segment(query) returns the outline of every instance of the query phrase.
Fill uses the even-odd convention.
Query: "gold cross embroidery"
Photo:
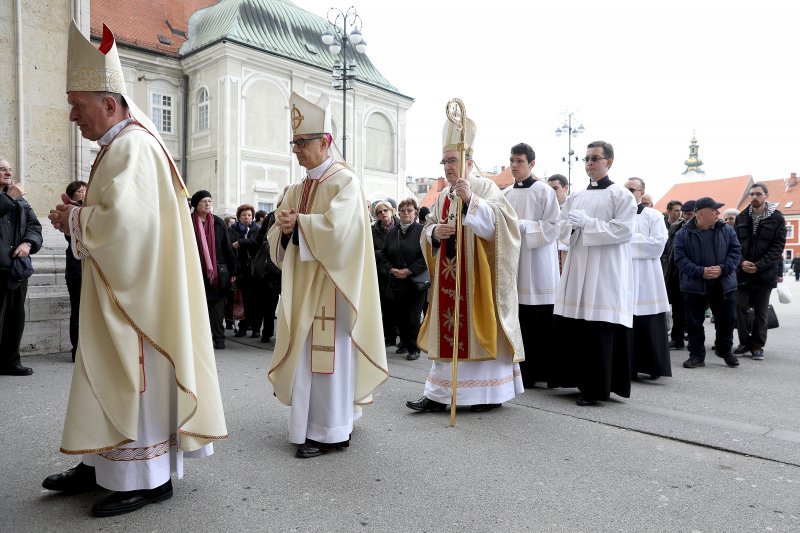
[[[322,306],[322,316],[315,316],[314,318],[322,321],[321,328],[322,331],[325,331],[325,321],[335,321],[335,317],[326,317],[326,306]]]

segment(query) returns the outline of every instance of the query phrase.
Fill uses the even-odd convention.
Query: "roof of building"
[[[753,180],[751,175],[700,181],[693,181],[675,184],[653,207],[661,212],[666,211],[666,206],[669,201],[676,200],[683,202],[700,198],[706,196],[714,198],[718,202],[724,203],[726,207],[738,207],[746,197],[749,187]]]
[[[288,0],[223,0],[216,4],[196,12],[189,21],[189,38],[180,48],[181,56],[187,56],[220,41],[233,42],[327,71],[331,70],[334,63],[341,60],[341,54],[333,55],[322,42],[321,36],[325,31],[333,28],[326,20],[299,7]],[[381,89],[406,97],[380,73],[365,54],[359,54],[350,48],[348,57],[351,61],[355,55],[357,67],[356,73],[358,80]]]
[[[91,37],[100,40],[102,36],[102,29],[104,22],[114,32],[117,43],[158,53],[173,57],[178,57],[180,48],[186,40],[189,19],[192,14],[217,2],[219,0],[127,0],[126,2],[92,1],[90,13],[90,29]]]

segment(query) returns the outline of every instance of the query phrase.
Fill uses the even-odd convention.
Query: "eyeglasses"
[[[585,163],[592,162],[596,162],[599,160],[606,160],[611,158],[609,158],[596,155],[591,155],[593,156],[585,157],[582,159]]]
[[[292,147],[296,146],[300,148],[304,148],[307,142],[320,139],[324,136],[318,136],[316,137],[306,138],[302,138],[295,140],[289,142],[290,146]]]
[[[452,157],[447,159],[443,159],[441,162],[442,165],[454,165],[459,163],[459,159],[454,157]]]
[[[8,168],[4,167],[0,167],[0,172],[6,172],[13,173],[13,168],[9,167]]]

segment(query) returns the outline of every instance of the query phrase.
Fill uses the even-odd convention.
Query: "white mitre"
[[[167,155],[174,173],[184,192],[188,197],[188,192],[177,168],[158,130],[145,112],[138,108],[131,97],[127,96],[126,84],[113,33],[104,23],[103,28],[103,36],[98,49],[81,32],[73,19],[69,30],[67,77],[66,92],[107,92],[121,94],[127,105],[130,116],[155,137]]]
[[[323,133],[332,134],[332,120],[330,108],[330,98],[325,94],[321,95],[316,104],[313,103],[294,92],[293,92],[290,98],[290,114],[292,130],[294,135],[315,134],[319,134]]]
[[[451,151],[458,151],[461,140],[461,132],[454,123],[447,119],[443,128],[442,141],[442,152]],[[475,123],[467,117],[466,122],[466,131],[464,140],[466,151],[466,155],[471,156],[473,152],[472,147],[476,134],[477,129]]]

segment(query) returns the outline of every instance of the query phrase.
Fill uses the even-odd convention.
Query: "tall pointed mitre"
[[[292,130],[294,135],[313,134],[318,134],[323,133],[332,134],[332,121],[329,97],[323,93],[315,104],[304,98],[295,92],[293,92],[290,98],[290,114]]]
[[[174,175],[187,197],[188,192],[177,168],[158,130],[145,112],[138,108],[131,97],[127,96],[126,84],[113,33],[104,23],[103,28],[103,36],[98,49],[81,33],[74,20],[72,20],[69,33],[67,76],[66,92],[80,91],[87,92],[107,92],[120,94],[127,104],[130,116],[155,137],[167,155]]]
[[[447,119],[443,128],[442,141],[442,152],[459,150],[459,144],[461,141],[461,132],[454,123]],[[466,133],[464,141],[466,146],[466,155],[471,156],[473,152],[473,145],[477,130],[475,123],[467,117],[466,122]]]

